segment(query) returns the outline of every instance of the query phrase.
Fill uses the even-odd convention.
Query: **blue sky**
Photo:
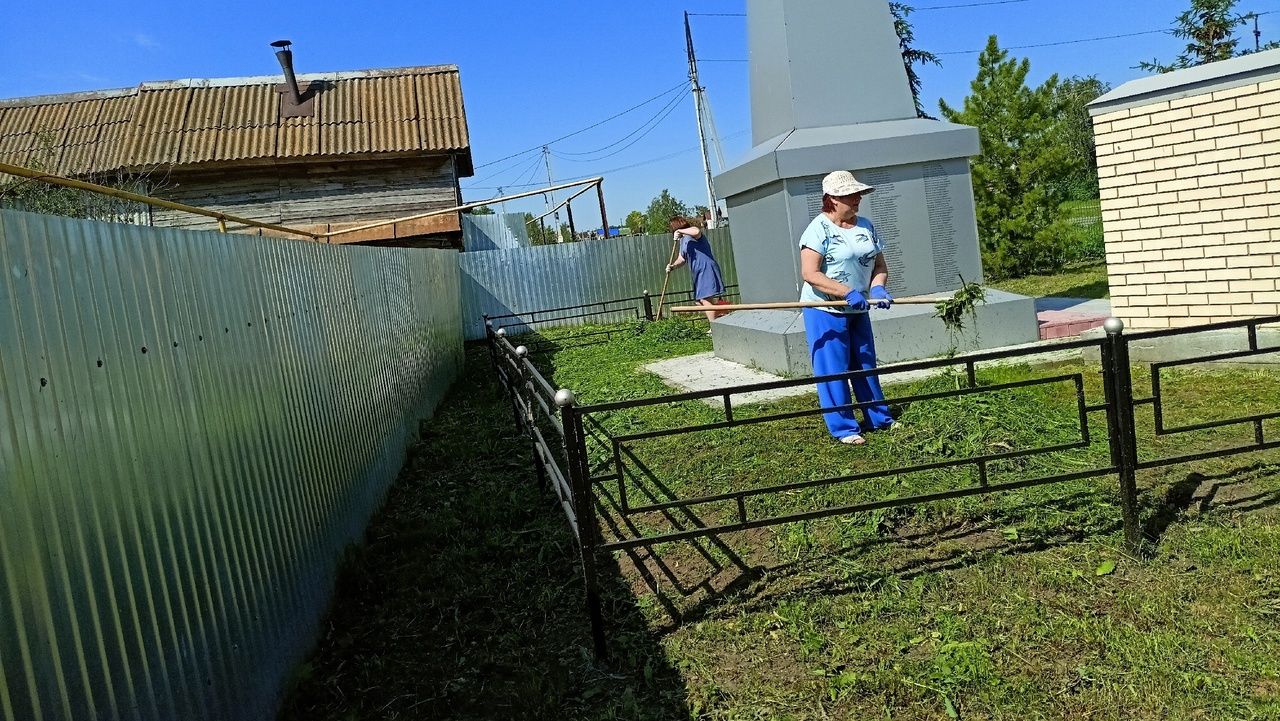
[[[0,98],[130,86],[143,81],[278,74],[269,41],[291,38],[299,73],[450,63],[460,66],[476,174],[462,183],[468,201],[492,197],[502,185],[510,192],[547,180],[539,146],[655,98],[629,113],[550,145],[555,180],[604,174],[610,221],[616,222],[666,188],[685,203],[705,203],[692,99],[677,89],[687,80],[682,12],[701,13],[692,17],[694,42],[725,157],[730,166],[750,145],[745,31],[745,0],[538,3],[506,1],[337,3],[332,0],[204,3],[166,2],[16,2],[0,32]],[[975,74],[977,53],[991,33],[1006,47],[1140,33],[1114,39],[1012,50],[1015,56],[1030,58],[1035,83],[1050,75],[1095,75],[1115,85],[1143,75],[1132,67],[1140,60],[1175,56],[1181,44],[1168,34],[1145,32],[1167,28],[1189,0],[1007,0],[998,4],[943,8],[992,0],[914,0],[917,46],[943,55],[944,66],[922,70],[927,108],[936,111],[939,96],[958,106]],[[1238,10],[1275,13],[1260,18],[1263,41],[1280,38],[1280,0],[1241,0]],[[575,204],[575,217],[599,219],[592,193]],[[509,210],[542,211],[540,199],[507,204]]]

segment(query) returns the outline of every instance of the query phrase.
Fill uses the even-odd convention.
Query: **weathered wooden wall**
[[[426,158],[292,165],[216,170],[155,177],[154,195],[190,205],[220,211],[255,220],[305,229],[331,225],[339,227],[395,218],[458,204],[452,160],[447,156]],[[182,212],[154,209],[153,225],[203,229],[216,229],[217,220]],[[447,214],[415,230],[415,234],[459,232],[457,214]],[[361,235],[360,240],[400,238],[389,227]],[[348,243],[359,239],[339,236]]]

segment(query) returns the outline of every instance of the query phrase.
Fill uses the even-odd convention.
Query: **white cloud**
[[[133,36],[133,41],[137,46],[145,48],[158,48],[159,44],[153,37],[145,33],[135,33]]]

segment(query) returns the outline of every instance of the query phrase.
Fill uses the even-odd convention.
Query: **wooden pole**
[[[607,240],[609,236],[608,232],[609,226],[607,219],[605,202],[603,193],[602,182],[597,182],[596,187],[601,217],[602,228],[604,236]]]
[[[562,184],[547,188],[498,197],[451,207],[398,218],[392,220],[380,221],[356,227],[325,233],[321,237],[329,237],[358,232],[374,228],[421,219],[438,215],[460,212],[484,205],[522,198],[557,190],[586,185],[588,191],[591,184],[603,182],[602,176],[589,179]]]
[[[844,300],[838,301],[802,301],[716,305],[712,308],[717,312],[743,310],[794,309],[809,307],[844,307],[848,305]],[[949,298],[907,298],[893,300],[894,304],[934,304],[949,300]],[[697,312],[704,312],[710,308],[703,306],[673,306],[669,311],[682,313]],[[874,307],[876,301],[869,299],[869,304]]]
[[[42,171],[0,162],[0,173],[23,177],[65,187],[89,191],[133,202],[214,218],[224,225],[227,221],[261,229],[265,228],[284,233],[306,236],[314,240],[319,240],[321,235],[278,225],[269,224],[220,212],[174,202],[46,173]]]

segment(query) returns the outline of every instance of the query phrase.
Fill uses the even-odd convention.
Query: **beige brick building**
[[[1132,329],[1168,328],[1280,313],[1280,49],[1130,82],[1099,98],[1090,106],[1095,132],[1109,280],[1114,315]]]

